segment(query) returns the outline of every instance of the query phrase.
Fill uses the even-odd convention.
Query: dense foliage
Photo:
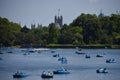
[[[120,45],[120,15],[116,14],[112,14],[111,16],[107,16],[99,17],[94,14],[85,14],[83,13],[79,16],[71,23],[69,25],[65,24],[63,26],[61,29],[57,28],[55,24],[54,23],[50,23],[48,27],[46,26],[39,27],[35,28],[29,29],[26,25],[22,27],[19,24],[11,22],[7,19],[5,18],[1,18],[0,16],[0,45],[3,46],[23,45],[31,45],[29,44],[35,45],[39,45],[56,44],[69,44],[78,45],[95,44],[115,44]]]

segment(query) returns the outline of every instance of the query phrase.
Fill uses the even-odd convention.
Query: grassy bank
[[[116,49],[120,49],[120,45],[111,45],[111,48]]]
[[[98,44],[84,45],[79,45],[65,44],[50,44],[45,47],[50,48],[73,48],[77,47],[90,49],[91,48],[95,49],[102,48],[102,49],[105,48],[120,49],[120,45],[114,45],[102,44]]]
[[[42,46],[36,45],[32,45],[32,47],[37,48],[43,47],[46,48],[76,48],[77,47],[87,49],[101,49],[99,48],[104,49],[108,49],[106,48],[111,49],[120,49],[120,45],[115,45],[101,44],[96,44],[84,45],[80,45],[66,44],[49,44],[47,45]],[[27,48],[30,46],[22,46],[18,45],[16,46],[10,46],[8,47],[17,48]]]

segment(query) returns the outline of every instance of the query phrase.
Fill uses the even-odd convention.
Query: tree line
[[[82,13],[68,25],[66,24],[64,24],[60,30],[54,23],[50,23],[49,26],[43,26],[35,28],[31,28],[31,29],[26,26],[26,25],[22,27],[21,25],[17,23],[11,22],[6,18],[4,18],[0,17],[0,45],[2,46],[6,46],[23,45],[38,45],[40,46],[45,45],[43,46],[50,44],[68,44],[79,45],[96,44],[111,44],[109,45],[115,44],[119,45],[120,43],[120,15],[118,14],[111,14],[110,16],[106,16],[98,17],[97,15],[93,14],[86,14]]]

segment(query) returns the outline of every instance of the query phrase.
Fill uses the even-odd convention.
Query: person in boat
[[[62,67],[63,72],[64,71],[67,71],[67,69]]]
[[[102,69],[105,71],[106,71],[106,68]]]
[[[16,73],[17,74],[21,73],[17,70]]]
[[[53,75],[53,73],[49,71],[48,70],[48,75],[51,76]]]
[[[109,63],[115,63],[115,59],[107,59],[106,62]]]
[[[42,74],[46,74],[45,70],[44,72],[43,70]]]
[[[65,71],[68,71],[66,70],[68,69],[64,68]]]
[[[112,59],[112,61],[115,61],[115,59]]]
[[[59,57],[59,54],[56,55]]]
[[[49,71],[47,72],[43,71],[42,75],[40,76],[43,78],[53,78],[53,73]]]
[[[97,73],[107,73],[106,68],[99,68],[97,71]]]

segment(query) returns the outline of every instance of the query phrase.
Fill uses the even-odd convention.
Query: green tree
[[[43,27],[39,27],[37,28],[31,29],[31,31],[35,38],[35,40],[33,44],[37,44],[44,45],[48,44],[49,32],[48,27],[44,26]]]
[[[0,16],[0,43],[4,46],[9,46],[14,45],[15,37],[16,39],[15,33],[20,32],[21,26],[19,24],[11,22],[7,19],[5,18],[1,18]]]
[[[59,30],[54,23],[50,23],[52,24],[49,24],[49,43],[58,43],[58,39],[60,31]]]
[[[100,32],[101,28],[100,25],[101,27],[100,22],[97,16],[95,15],[87,14],[83,14],[83,13],[75,19],[70,25],[73,26],[77,26],[82,27],[83,31],[83,35],[82,33],[83,37],[83,39],[84,43],[89,44],[91,44],[94,43],[92,44],[97,43],[99,42],[100,33],[102,32]]]
[[[82,29],[81,27],[75,27],[64,25],[62,29],[61,28],[61,33],[59,37],[59,43],[66,44],[82,44],[83,42]]]
[[[22,27],[20,31],[26,33],[28,33],[30,31],[29,27],[28,29],[26,25],[24,25],[23,28]]]

